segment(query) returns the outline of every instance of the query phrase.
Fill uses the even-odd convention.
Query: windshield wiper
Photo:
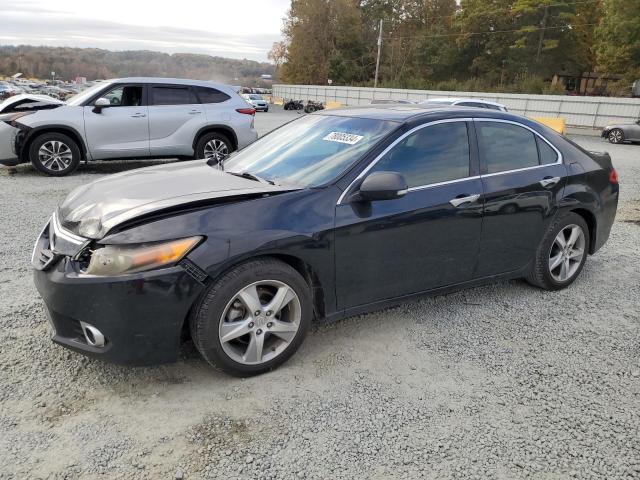
[[[226,172],[226,173],[251,180],[257,181],[263,183],[267,183],[271,185],[275,185],[275,183],[271,180],[264,179],[254,174],[244,171],[246,172]]]

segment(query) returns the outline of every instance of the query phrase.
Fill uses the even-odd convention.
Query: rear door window
[[[186,105],[199,103],[195,95],[195,94],[189,86],[179,86],[153,86],[151,89],[151,105],[159,106],[166,105]]]
[[[509,123],[477,121],[476,126],[478,141],[482,158],[489,174],[532,167],[540,165],[535,133],[523,127]]]

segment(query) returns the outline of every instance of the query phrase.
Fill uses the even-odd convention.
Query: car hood
[[[6,113],[20,111],[24,111],[51,108],[65,104],[66,103],[47,95],[33,94],[19,94],[6,99],[0,103],[0,113]]]
[[[112,229],[118,225],[138,217],[196,203],[201,203],[222,198],[251,196],[265,194],[271,194],[298,189],[294,187],[273,185],[235,176],[210,166],[203,159],[194,161],[161,165],[131,171],[109,176],[78,188],[71,192],[57,210],[56,215],[63,228],[83,238],[101,239]]]

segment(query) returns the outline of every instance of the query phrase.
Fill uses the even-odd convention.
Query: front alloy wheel
[[[266,280],[253,283],[239,291],[227,305],[222,315],[219,326],[219,339],[225,353],[236,362],[247,365],[255,365],[270,361],[282,353],[291,343],[299,329],[302,311],[300,300],[292,288],[285,283],[273,280]]]
[[[192,339],[198,350],[211,365],[233,375],[240,376],[249,376],[269,371],[283,363],[298,349],[304,339],[313,315],[313,309],[309,285],[302,275],[286,263],[274,258],[261,258],[240,264],[223,275],[209,287],[193,310],[189,320]]]
[[[54,171],[61,171],[67,169],[70,165],[73,157],[72,152],[69,146],[62,142],[57,140],[54,140],[43,143],[38,150],[38,157],[41,164],[47,169]]]
[[[29,148],[29,158],[33,165],[40,171],[48,175],[55,176],[64,176],[74,171],[79,166],[81,154],[79,148],[75,141],[65,134],[54,132],[41,134],[34,139]]]

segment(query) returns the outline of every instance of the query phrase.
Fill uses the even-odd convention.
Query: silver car
[[[268,112],[269,108],[269,105],[265,99],[261,95],[257,94],[242,94],[242,97],[252,106],[257,110],[262,110],[260,111]]]
[[[0,120],[4,126],[0,131],[0,163],[7,165],[30,162],[39,170],[50,175],[61,176],[73,172],[82,160],[126,159],[133,158],[204,158],[219,161],[235,150],[240,149],[254,141],[258,136],[254,126],[255,109],[251,107],[229,86],[206,81],[158,78],[125,78],[101,82],[63,102],[47,97],[27,95],[21,96],[22,105],[0,103]],[[32,99],[41,105],[28,106]]]
[[[616,144],[621,143],[626,141],[631,142],[640,142],[640,118],[632,124],[619,124],[609,125],[604,128],[601,134],[602,137],[607,139],[611,143]]]
[[[495,102],[472,98],[433,98],[420,102],[419,105],[432,106],[460,106],[482,108],[507,112],[507,108],[505,105]]]

